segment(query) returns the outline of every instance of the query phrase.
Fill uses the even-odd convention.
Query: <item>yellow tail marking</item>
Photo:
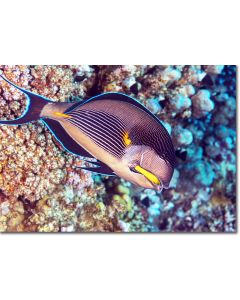
[[[131,144],[132,142],[129,136],[128,132],[126,132],[123,137],[123,139],[125,146],[127,146]]]
[[[58,116],[65,118],[72,118],[72,117],[66,114],[64,114],[59,112],[55,112],[55,115]]]
[[[148,171],[137,165],[135,168],[135,170],[143,175],[150,181],[154,184],[159,185],[160,183],[160,181],[155,175]]]

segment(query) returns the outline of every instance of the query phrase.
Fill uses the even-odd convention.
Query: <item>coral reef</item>
[[[8,66],[0,65],[0,69],[10,80],[27,89],[57,101],[80,101],[102,92],[114,91],[123,92],[136,98],[158,117],[172,136],[176,150],[177,164],[169,189],[161,193],[136,187],[120,178],[101,176],[78,169],[83,163],[82,158],[66,153],[41,121],[16,127],[0,126],[0,232],[236,232],[236,66],[132,66],[33,66]],[[0,80],[0,119],[16,119],[24,110],[26,106],[25,96],[2,80]]]

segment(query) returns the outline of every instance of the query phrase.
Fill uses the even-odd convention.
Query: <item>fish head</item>
[[[132,145],[126,149],[125,156],[124,154],[123,159],[124,163],[129,167],[130,175],[131,179],[127,178],[136,184],[145,188],[154,189],[160,191],[164,188],[167,189],[173,174],[174,169],[169,162],[158,155],[151,147],[142,145]]]

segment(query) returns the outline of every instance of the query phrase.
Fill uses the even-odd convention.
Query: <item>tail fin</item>
[[[25,94],[27,98],[27,106],[22,116],[14,120],[0,120],[0,126],[1,124],[8,125],[18,125],[26,123],[40,119],[40,115],[43,108],[46,104],[53,102],[49,99],[43,97],[39,95],[26,90],[16,85],[10,81],[0,73],[0,77],[11,85],[13,86]]]

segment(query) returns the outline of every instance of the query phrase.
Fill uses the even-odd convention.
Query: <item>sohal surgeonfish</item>
[[[27,98],[28,104],[23,115],[17,119],[13,120],[1,120],[0,124],[9,125],[18,125],[38,120],[42,120],[65,149],[71,153],[87,158],[96,158],[97,162],[89,161],[94,167],[83,167],[83,169],[102,174],[119,176],[141,187],[159,190],[168,187],[173,174],[175,163],[175,153],[173,144],[170,136],[160,120],[141,104],[130,96],[120,93],[104,93],[82,102],[72,103],[58,103],[39,95],[24,89],[16,85],[0,74],[1,78],[25,94]]]

